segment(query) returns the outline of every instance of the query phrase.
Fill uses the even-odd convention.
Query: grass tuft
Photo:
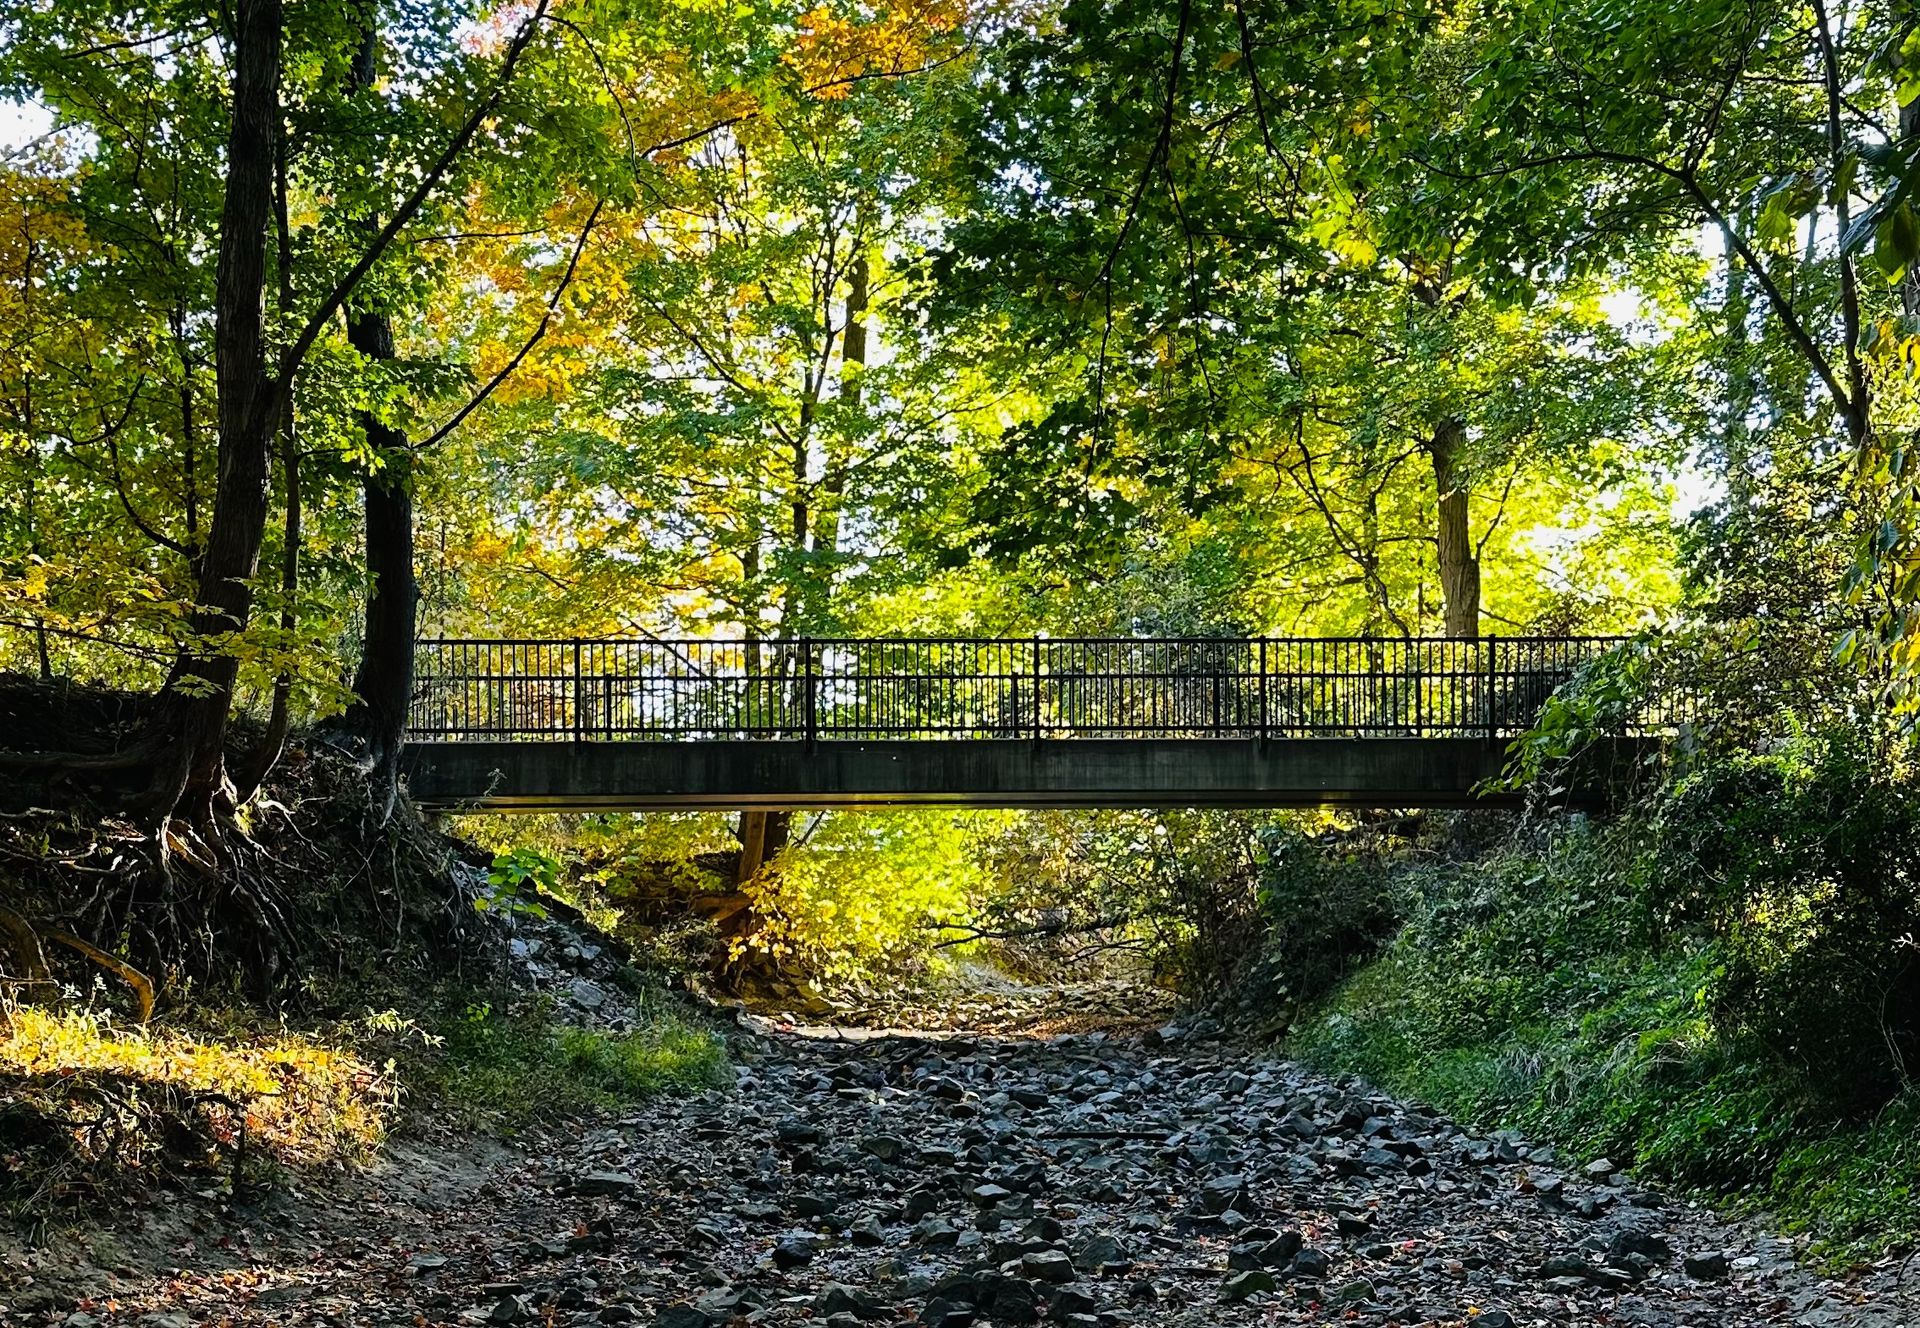
[[[437,1022],[437,1044],[408,1075],[445,1113],[467,1124],[487,1123],[510,1129],[538,1120],[615,1107],[660,1094],[695,1092],[730,1082],[724,1043],[715,1033],[697,1026],[663,1004],[645,1010],[641,1028],[619,1033],[553,1025],[547,1008],[537,1003],[507,1012],[479,1002]]]

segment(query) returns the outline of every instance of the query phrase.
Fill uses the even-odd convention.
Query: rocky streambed
[[[223,1273],[180,1273],[73,1312],[49,1306],[33,1320],[82,1328],[120,1320],[157,1328],[289,1320],[347,1325],[720,1325],[1054,1324],[1069,1328],[1299,1324],[1516,1325],[1891,1325],[1916,1323],[1896,1266],[1829,1280],[1799,1263],[1794,1245],[1710,1217],[1598,1162],[1579,1167],[1515,1138],[1477,1136],[1435,1115],[1176,1027],[1127,1035],[1083,1034],[1043,1039],[773,1033],[752,1042],[733,1090],[655,1104],[614,1121],[540,1140],[462,1181],[392,1169],[336,1227],[306,1246],[254,1229]]]

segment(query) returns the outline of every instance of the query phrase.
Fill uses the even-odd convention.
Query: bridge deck
[[[897,805],[1001,807],[1213,806],[1264,807],[1338,805],[1426,807],[1514,805],[1513,794],[1476,795],[1476,788],[1501,771],[1502,748],[1469,738],[1234,740],[1230,739],[883,741],[822,743],[810,751],[801,743],[770,741],[587,743],[516,742],[423,744],[407,749],[409,790],[421,805],[498,811],[751,809],[764,810]],[[1567,796],[1576,805],[1598,806],[1641,762],[1654,739],[1606,739]]]
[[[1103,806],[1464,805],[1500,770],[1507,738],[1528,728],[1552,690],[1622,641],[1616,637],[1454,640],[1136,639],[673,641],[423,641],[406,767],[413,796],[424,804],[506,810],[807,807],[868,805]],[[1684,712],[1684,699],[1672,696],[1601,745],[1572,798],[1596,802]]]

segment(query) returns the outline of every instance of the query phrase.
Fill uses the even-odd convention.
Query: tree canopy
[[[1435,5],[1099,0],[1009,4],[397,3],[83,4],[0,7],[0,88],[29,124],[0,165],[0,484],[0,646],[10,667],[158,688],[150,805],[202,817],[244,801],[294,722],[342,715],[390,768],[417,634],[717,634],[766,638],[822,632],[1527,633],[1814,617],[1898,708],[1909,701],[1920,584],[1912,475],[1917,37],[1905,9],[1738,0]],[[263,749],[236,771],[221,752],[235,707],[274,714]],[[1756,541],[1821,571],[1815,581],[1763,583]]]

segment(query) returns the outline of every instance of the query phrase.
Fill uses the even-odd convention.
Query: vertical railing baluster
[[[1496,743],[1498,738],[1497,693],[1498,678],[1497,661],[1499,637],[1491,635],[1486,638],[1486,738],[1489,744]]]
[[[1258,642],[1258,741],[1263,750],[1268,741],[1269,712],[1268,693],[1268,639],[1263,635]]]
[[[1034,719],[1032,733],[1033,740],[1038,743],[1042,735],[1041,674],[1041,638],[1036,634],[1032,640],[1032,683]]]
[[[571,642],[573,683],[573,738],[576,743],[584,741],[586,734],[585,696],[582,666],[582,643],[577,639]]]
[[[804,699],[805,747],[810,753],[814,748],[817,735],[816,680],[813,641],[803,637],[801,643],[804,673]]]
[[[1425,726],[1424,680],[1427,673],[1426,645],[1423,641],[1417,648],[1420,653],[1416,656],[1410,650],[1409,659],[1413,704],[1412,736],[1424,736]]]

